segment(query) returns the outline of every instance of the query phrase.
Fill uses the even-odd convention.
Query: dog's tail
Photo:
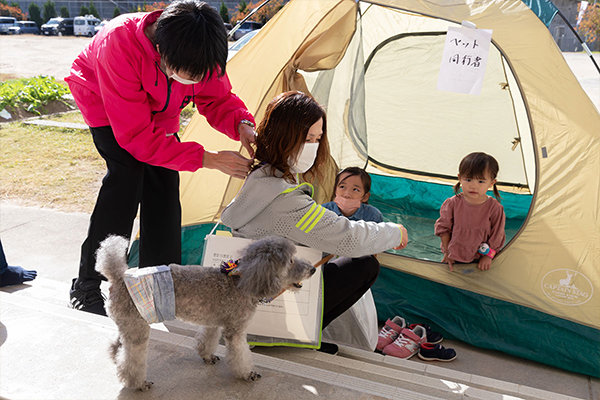
[[[111,281],[115,281],[122,280],[124,274],[128,267],[126,260],[127,252],[129,245],[129,241],[125,238],[120,236],[110,235],[101,243],[96,255],[96,269]]]

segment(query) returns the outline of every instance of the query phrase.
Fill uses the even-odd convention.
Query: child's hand
[[[447,253],[444,253],[444,257],[442,261],[443,263],[447,263],[449,267],[449,271],[452,272],[453,272],[453,268],[454,260],[450,258],[449,257]]]
[[[478,269],[482,271],[486,271],[490,269],[492,260],[490,257],[486,256],[482,256],[479,260],[478,265]]]
[[[408,234],[406,229],[403,225],[399,224],[398,223],[398,227],[401,229],[402,233],[402,240],[399,246],[392,248],[395,250],[401,250],[405,248],[407,244],[408,238]]]

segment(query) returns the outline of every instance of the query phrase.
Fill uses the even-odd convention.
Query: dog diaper
[[[163,265],[161,266],[128,269],[125,273],[124,281],[131,297],[134,302],[136,307],[143,318],[149,323],[154,323],[171,320],[175,320],[175,299],[173,283],[170,267]]]

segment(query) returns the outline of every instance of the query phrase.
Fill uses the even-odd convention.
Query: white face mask
[[[305,143],[301,149],[296,159],[297,160],[289,160],[290,168],[291,173],[304,173],[310,169],[314,163],[317,153],[319,147],[319,143]]]
[[[192,85],[200,82],[198,81],[188,80],[180,77],[173,71],[169,78],[171,78],[177,81],[182,84],[187,85]]]

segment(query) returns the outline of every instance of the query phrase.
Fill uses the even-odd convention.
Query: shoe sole
[[[383,352],[380,353],[384,355],[385,356],[391,356],[396,358],[403,359],[407,360],[414,356],[415,354],[419,354],[418,353],[414,353],[410,355],[407,357],[402,357],[396,356],[392,354],[387,354]]]
[[[435,357],[433,357],[429,358],[424,356],[419,353],[418,352],[418,357],[423,360],[426,361],[437,361],[448,362],[453,360],[456,359],[457,356],[456,355],[453,357],[449,359],[443,359]]]

